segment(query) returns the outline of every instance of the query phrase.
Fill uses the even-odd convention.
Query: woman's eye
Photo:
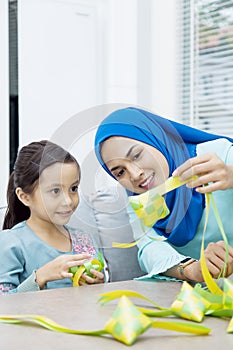
[[[54,194],[58,194],[60,191],[60,189],[56,188],[54,189],[53,189],[50,191]]]
[[[140,156],[142,152],[143,151],[141,151],[137,153],[133,156],[133,160],[137,160]]]
[[[78,186],[76,185],[71,187],[71,192],[74,193],[78,191]]]
[[[124,173],[124,171],[126,170],[122,169],[120,171],[112,173],[114,174],[112,175],[116,178],[117,178],[121,177]]]

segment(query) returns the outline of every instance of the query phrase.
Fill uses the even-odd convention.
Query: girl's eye
[[[71,187],[71,192],[72,192],[74,193],[78,191],[78,186],[76,185]]]
[[[60,189],[56,188],[55,188],[50,191],[54,194],[58,194],[60,191]]]

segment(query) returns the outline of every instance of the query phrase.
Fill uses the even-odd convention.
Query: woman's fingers
[[[198,175],[204,173],[202,172],[206,172],[206,163],[208,163],[213,156],[215,154],[205,154],[203,155],[197,156],[189,159],[182,164],[173,172],[173,176],[179,176],[182,180],[186,180],[190,178],[194,175]]]
[[[225,265],[226,255],[225,242],[223,241],[219,241],[215,243],[213,242],[208,244],[208,245],[205,251],[205,257],[207,265],[208,268],[212,276],[215,278],[219,277],[220,273],[222,272]],[[228,256],[226,272],[226,277],[232,274],[233,270],[233,249],[230,245],[228,248]]]
[[[188,183],[186,187],[192,188],[196,188],[197,192],[203,193],[212,192],[218,190],[225,190],[229,188],[233,187],[233,167],[224,163],[215,153],[209,153],[202,155],[191,158],[181,165],[173,172],[173,176],[179,176],[181,181],[186,181],[195,175],[199,177],[198,178]],[[209,186],[202,186],[207,185]]]

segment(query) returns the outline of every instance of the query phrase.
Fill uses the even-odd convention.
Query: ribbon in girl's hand
[[[86,261],[83,265],[79,266],[75,266],[70,268],[69,270],[73,275],[72,280],[74,288],[75,287],[79,286],[79,282],[81,279],[82,274],[85,274],[91,277],[94,277],[90,270],[93,269],[97,271],[101,271],[104,267],[104,261],[103,256],[99,251],[98,255],[98,259],[94,259],[90,261]]]

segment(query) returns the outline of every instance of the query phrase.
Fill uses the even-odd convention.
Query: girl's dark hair
[[[62,163],[76,163],[79,171],[79,178],[80,176],[80,168],[78,163],[74,157],[67,151],[58,145],[46,140],[35,142],[33,142],[22,148],[19,153],[15,162],[13,171],[10,176],[7,191],[7,204],[8,204],[3,224],[3,229],[9,229],[20,222],[28,219],[30,215],[30,209],[19,200],[15,192],[16,188],[20,187],[26,194],[31,194],[37,185],[39,178],[43,170],[57,162]]]

